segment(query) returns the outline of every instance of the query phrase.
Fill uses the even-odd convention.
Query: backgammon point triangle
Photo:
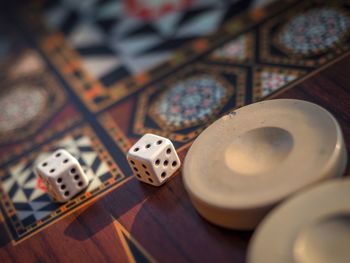
[[[153,262],[157,262],[152,257],[135,238],[131,236],[131,234],[113,217],[112,216],[113,224],[114,226],[120,239],[123,246],[125,252],[130,263],[136,263]]]

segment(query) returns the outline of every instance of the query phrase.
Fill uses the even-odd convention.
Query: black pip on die
[[[141,181],[155,186],[159,186],[166,182],[178,169],[181,164],[178,156],[172,143],[169,139],[152,134],[146,134],[134,144],[128,152],[127,157],[130,166],[137,179]]]
[[[87,187],[89,182],[88,178],[81,167],[77,159],[73,157],[70,153],[63,149],[59,149],[47,158],[38,164],[35,169],[37,175],[41,178],[47,189],[47,192],[54,201],[61,202],[65,202],[67,201]]]

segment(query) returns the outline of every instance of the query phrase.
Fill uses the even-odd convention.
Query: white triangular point
[[[18,188],[15,194],[12,198],[12,201],[16,203],[27,202],[27,198],[24,193],[22,189],[20,188]]]
[[[46,193],[39,188],[34,188],[32,193],[31,194],[29,198],[29,201],[32,201],[45,194]]]
[[[15,178],[14,179],[11,175],[9,178],[3,181],[2,182],[2,188],[7,192],[9,192],[13,186],[16,181]]]
[[[77,140],[76,139],[76,144],[80,147],[91,146],[91,142],[89,137],[85,136],[82,137]]]
[[[30,175],[31,175],[32,171],[32,169],[30,168],[25,170],[20,174],[18,174],[17,181],[19,185],[23,186],[27,180]]]
[[[83,63],[85,68],[92,74],[96,77],[98,78],[109,73],[114,69],[118,67],[119,67],[120,63],[119,59],[115,56],[112,56],[107,55],[103,56],[86,56],[82,57]]]
[[[92,170],[88,168],[86,172],[86,174],[88,178],[89,182],[89,187],[88,185],[87,191],[89,192],[95,189],[101,185],[102,183],[99,178],[100,177],[95,176],[95,175]]]
[[[94,176],[87,189],[88,192],[92,191],[100,186],[102,182],[100,180],[97,176]]]
[[[71,147],[75,147],[75,141],[72,137],[68,136],[70,137],[66,137],[59,141],[58,146],[65,148]]]
[[[98,177],[108,172],[109,170],[109,168],[106,163],[102,162],[101,163],[98,168],[96,172],[96,176],[98,176]]]
[[[96,177],[93,172],[92,169],[89,168],[85,166],[84,165],[83,170],[87,171],[86,172],[86,174],[88,178],[89,183],[90,182],[95,178],[96,178]]]
[[[73,31],[72,31],[68,40],[70,44],[77,48],[85,47],[87,46],[103,44],[105,42],[103,33],[97,28],[91,24],[89,24],[82,22],[82,23],[75,27]]]
[[[59,143],[58,146],[58,147],[62,148],[66,150],[75,157],[78,157],[80,153],[76,144],[75,140],[69,137],[70,138],[66,138]]]
[[[209,11],[203,14],[199,15],[188,22],[187,22],[185,26],[181,27],[178,31],[176,35],[181,37],[190,36],[190,37],[207,35],[215,31],[217,28],[219,24],[225,11],[218,9],[217,10]]]
[[[23,211],[16,211],[17,216],[18,216],[21,221],[32,215],[33,215],[33,211],[25,211],[21,210]]]
[[[153,24],[163,36],[170,36],[174,33],[174,29],[176,26],[178,21],[181,17],[180,13],[178,12],[174,12],[161,17],[153,22]]]
[[[140,20],[135,17],[127,16],[125,17],[127,18],[123,17],[122,18],[114,28],[113,31],[113,33],[120,37],[122,37],[129,32],[136,29],[140,26]]]
[[[123,57],[124,54],[123,60],[126,55],[133,55],[142,53],[144,51],[154,47],[159,44],[162,43],[163,40],[161,36],[153,34],[147,34],[149,35],[139,36],[130,36],[126,38],[117,39],[112,43],[117,49],[121,51],[120,53]]]
[[[51,203],[46,201],[45,202],[41,201],[36,201],[34,202],[29,202],[29,204],[34,211],[37,211],[46,206]]]
[[[37,182],[37,178],[36,176],[34,177],[24,184],[23,187],[25,189],[32,189],[36,187]]]
[[[96,158],[96,153],[94,152],[82,152],[81,154],[81,158],[84,160],[86,165],[91,167],[91,165],[92,165]]]
[[[21,172],[25,166],[27,164],[24,162],[21,162],[17,163],[18,164],[12,166],[9,168],[9,172],[13,175],[17,175],[17,174],[21,173]]]

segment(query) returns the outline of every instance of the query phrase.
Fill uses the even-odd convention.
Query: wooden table
[[[136,180],[128,180],[116,191],[112,191],[94,203],[83,208],[46,228],[36,235],[13,246],[7,235],[4,225],[0,223],[0,262],[124,262],[129,261],[144,262],[148,260],[155,260],[159,262],[244,262],[247,248],[252,232],[244,232],[222,229],[207,222],[199,216],[191,204],[182,184],[182,175],[179,173],[170,181],[161,188],[153,188],[140,183]],[[346,54],[331,65],[326,67],[299,81],[295,85],[272,96],[267,99],[284,98],[302,99],[313,102],[329,110],[338,120],[342,128],[349,152],[350,145],[350,54]],[[346,176],[350,171],[350,166],[347,166]],[[182,151],[181,158],[186,155]]]

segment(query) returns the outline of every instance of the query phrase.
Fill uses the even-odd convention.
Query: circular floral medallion
[[[47,98],[44,90],[37,88],[27,87],[22,84],[11,88],[3,92],[0,97],[0,132],[5,133],[22,127],[38,116],[40,114],[45,114],[41,112],[45,106]]]
[[[177,82],[160,96],[153,104],[153,113],[156,114],[157,119],[169,126],[182,127],[186,127],[201,122],[213,114],[216,110],[221,109],[229,96],[229,89],[225,82],[223,81],[208,75],[201,75],[196,77],[186,79],[186,80]]]
[[[278,41],[282,47],[293,53],[302,55],[315,54],[326,50],[332,47],[340,41],[344,36],[350,32],[350,18],[344,13],[337,9],[331,8],[315,8],[297,16],[285,25],[279,34],[277,38]]]

